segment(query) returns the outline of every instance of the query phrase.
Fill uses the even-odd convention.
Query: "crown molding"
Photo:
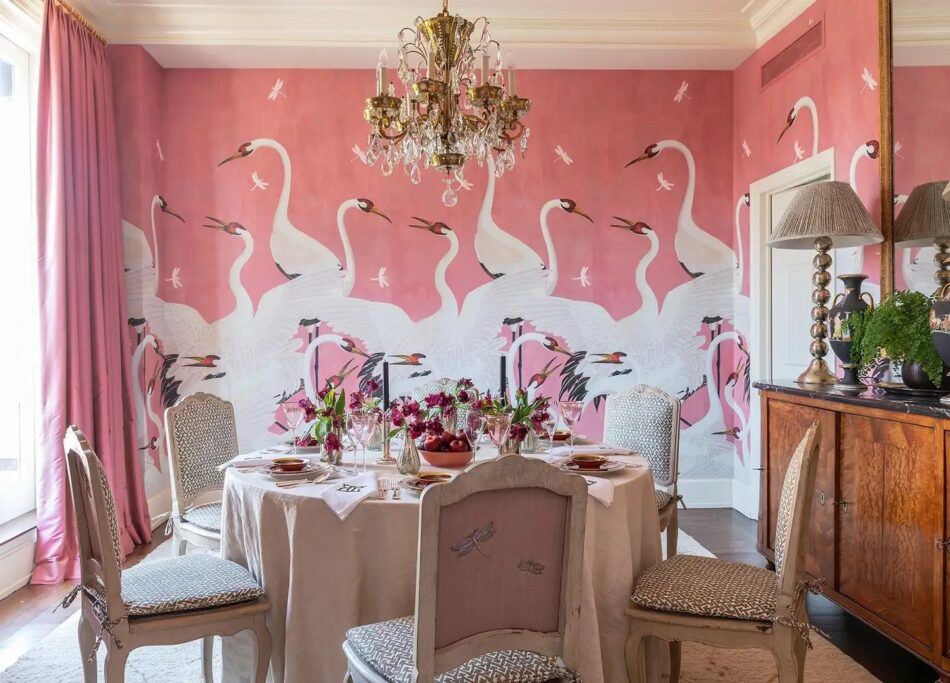
[[[345,3],[315,3],[302,0],[284,0],[231,3],[190,0],[70,0],[111,44],[144,44],[164,67],[210,66],[311,66],[365,69],[375,63],[380,47],[395,47],[395,34],[413,19],[410,3],[375,0]],[[491,18],[492,34],[525,68],[681,68],[732,69],[816,0],[751,0],[739,10],[677,9],[663,9],[629,10],[624,3],[590,3],[579,9],[539,2],[517,4],[500,0],[482,0],[473,12],[459,0],[459,12],[470,16],[482,11]],[[419,2],[422,10],[435,3]]]
[[[895,5],[893,17],[894,66],[950,66],[950,6],[923,5],[919,6],[900,4]]]
[[[741,11],[748,19],[749,25],[755,37],[755,47],[759,48],[778,33],[811,6],[816,0],[750,0]]]

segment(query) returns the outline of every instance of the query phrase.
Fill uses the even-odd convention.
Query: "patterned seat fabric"
[[[122,600],[126,604],[129,616],[146,616],[225,606],[254,600],[264,595],[264,591],[245,569],[236,563],[208,554],[194,554],[141,563],[121,573]]]
[[[186,511],[182,517],[182,521],[212,531],[220,533],[221,527],[221,514],[222,508],[221,503],[212,503],[194,507]]]
[[[438,683],[539,683],[556,680],[578,681],[576,675],[560,666],[555,659],[524,651],[498,651],[476,658],[451,671],[441,674],[434,679]],[[391,683],[409,683],[413,670],[413,651],[414,629],[412,616],[354,628],[347,631],[347,640],[361,659]]]
[[[659,510],[665,507],[673,498],[672,494],[662,489],[655,489],[655,493],[657,509]]]
[[[671,558],[655,565],[643,572],[633,593],[632,600],[635,605],[642,608],[710,617],[719,617],[757,621],[772,621],[775,616],[778,593],[778,584],[775,572],[749,565],[712,558],[688,555],[676,555]]]

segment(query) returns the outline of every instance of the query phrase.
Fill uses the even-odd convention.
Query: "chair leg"
[[[681,665],[681,659],[682,645],[681,641],[669,641],[670,665],[670,676],[669,683],[677,683],[679,680]]]
[[[97,677],[97,667],[96,658],[93,653],[93,649],[95,642],[95,631],[93,627],[86,619],[81,617],[79,623],[78,632],[78,636],[80,648],[80,653],[83,663],[83,677],[84,683],[96,683]]]
[[[113,643],[109,643],[105,660],[104,672],[105,674],[105,683],[124,683],[124,677],[127,659],[129,654],[128,648],[119,648]]]
[[[667,536],[667,558],[673,557],[677,552],[678,528],[678,511],[674,500],[674,506],[666,532]]]
[[[214,636],[207,636],[202,639],[201,650],[202,648],[202,662],[204,683],[214,683],[213,672]]]
[[[255,683],[265,683],[270,665],[271,649],[271,635],[267,626],[264,614],[259,614],[255,619],[254,631],[257,639],[256,664],[256,670]]]
[[[787,646],[773,652],[778,670],[778,683],[803,683],[805,671],[805,657],[806,647],[804,641],[799,637],[795,637],[791,647]]]
[[[625,659],[629,683],[642,683],[646,681],[645,660],[645,649],[643,646],[644,637],[642,633],[632,630],[626,642],[625,651]]]
[[[173,545],[176,556],[180,556],[185,555],[186,552],[187,540],[177,535],[173,540]]]

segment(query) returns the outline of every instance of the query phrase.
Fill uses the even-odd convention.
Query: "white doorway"
[[[795,194],[803,185],[834,179],[835,167],[835,148],[831,148],[750,184],[750,214],[751,218],[750,261],[751,349],[750,370],[752,382],[771,379],[793,379],[804,370],[811,358],[809,351],[812,300],[811,300],[814,250],[772,250],[767,243],[773,227],[777,225]],[[758,514],[761,425],[760,398],[754,389],[750,399],[750,452],[735,473],[734,507],[748,517],[757,518]]]

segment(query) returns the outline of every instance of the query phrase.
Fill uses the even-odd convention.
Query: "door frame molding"
[[[767,350],[771,348],[771,262],[765,229],[769,224],[772,195],[826,177],[835,180],[835,147],[830,147],[822,152],[773,173],[750,184],[750,247],[749,251],[751,340],[750,377],[752,382],[771,378],[771,358]],[[753,389],[750,399],[750,451],[743,464],[746,470],[744,479],[751,485],[735,491],[733,507],[748,517],[757,519],[759,509],[760,479],[755,469],[761,467],[761,407],[758,391]]]

